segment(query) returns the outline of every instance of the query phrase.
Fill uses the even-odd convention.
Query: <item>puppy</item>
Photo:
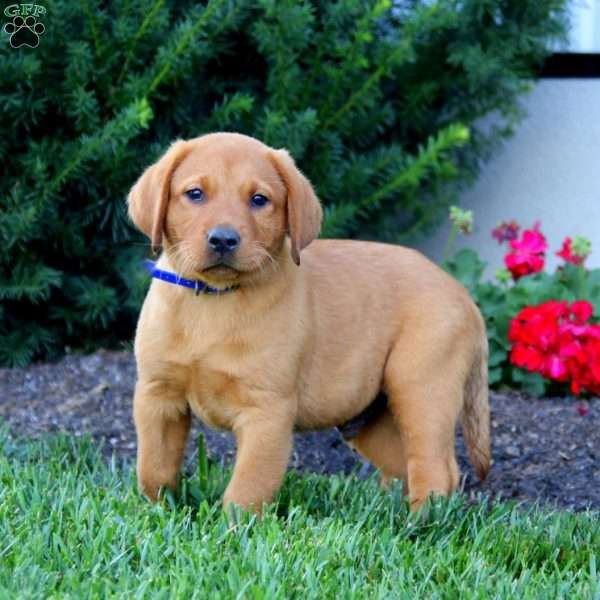
[[[156,248],[163,247],[139,319],[135,342],[138,376],[134,399],[134,417],[138,441],[137,473],[141,491],[155,501],[162,485],[174,489],[193,413],[210,426],[234,431],[238,444],[234,471],[223,502],[259,512],[280,488],[292,447],[293,431],[341,426],[362,414],[358,427],[346,429],[347,442],[379,470],[384,484],[393,478],[402,479],[414,511],[432,494],[450,495],[460,479],[454,450],[456,421],[461,417],[471,461],[481,479],[486,476],[490,464],[489,413],[487,394],[487,340],[481,315],[463,287],[417,251],[387,244],[342,240],[317,240],[323,211],[311,185],[285,150],[275,150],[252,138],[235,133],[216,133],[173,144],[159,161],[144,172],[128,196],[129,216]]]

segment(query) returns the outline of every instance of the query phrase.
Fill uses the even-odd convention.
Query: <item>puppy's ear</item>
[[[128,196],[128,214],[135,225],[150,238],[153,251],[157,252],[162,242],[164,224],[169,200],[171,179],[175,170],[188,153],[190,149],[188,142],[180,140],[173,143],[157,163],[147,168],[132,188]]]
[[[319,201],[309,181],[296,166],[294,161],[285,149],[270,151],[269,157],[284,183],[287,191],[287,211],[288,231],[291,241],[291,253],[294,261],[298,266],[300,263],[299,252],[319,236],[323,212]]]

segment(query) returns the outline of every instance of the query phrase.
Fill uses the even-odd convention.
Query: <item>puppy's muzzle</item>
[[[232,253],[239,247],[241,239],[239,233],[234,229],[227,227],[218,226],[210,230],[207,235],[207,242],[210,249],[221,256],[224,256]]]

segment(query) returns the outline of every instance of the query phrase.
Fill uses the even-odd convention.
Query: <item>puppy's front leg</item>
[[[263,503],[269,503],[279,488],[285,474],[292,447],[294,418],[290,411],[253,409],[241,415],[234,428],[237,442],[237,454],[232,478],[225,492],[223,502],[225,507],[234,504],[249,510],[260,513]]]
[[[137,464],[138,485],[141,491],[152,501],[157,501],[160,487],[175,489],[177,473],[180,468],[190,427],[191,419],[188,405],[177,392],[166,384],[157,382],[147,383],[137,382],[134,399],[134,418],[137,434],[138,447]]]

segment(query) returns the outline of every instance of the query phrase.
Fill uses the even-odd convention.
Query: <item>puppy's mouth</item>
[[[213,277],[228,279],[234,278],[239,275],[240,271],[226,262],[219,262],[208,266],[202,269],[202,273],[207,274]]]

